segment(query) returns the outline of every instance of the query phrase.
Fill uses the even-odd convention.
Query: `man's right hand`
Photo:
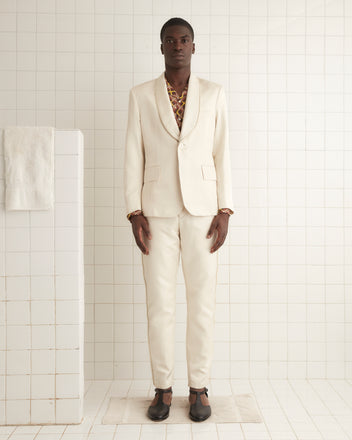
[[[132,228],[136,243],[138,247],[139,247],[143,254],[147,255],[149,254],[149,250],[145,243],[144,244],[143,236],[143,232],[150,241],[152,237],[150,232],[149,225],[147,218],[142,214],[138,215],[132,216],[130,220],[132,224]]]

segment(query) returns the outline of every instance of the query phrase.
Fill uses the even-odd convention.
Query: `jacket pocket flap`
[[[213,165],[202,165],[202,169],[203,179],[208,180],[216,180],[216,173],[215,166]]]
[[[158,180],[159,176],[160,167],[158,166],[151,166],[145,168],[144,177],[144,181],[146,182]]]

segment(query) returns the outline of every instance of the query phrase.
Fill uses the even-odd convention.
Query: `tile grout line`
[[[313,383],[315,379],[308,379],[308,382],[314,392],[318,398],[326,408],[327,408],[330,415],[335,421],[341,429],[347,436],[348,438],[352,438],[351,437],[350,433],[346,432],[345,430],[339,422],[335,414],[331,411],[329,406],[325,403],[325,399],[323,399],[317,390]],[[318,379],[314,382],[319,382],[323,381],[324,383],[328,383],[329,387],[333,389],[336,392],[333,387],[327,379]],[[345,400],[340,397],[339,393],[335,393],[342,399],[340,400]]]
[[[116,173],[113,171],[112,180],[113,187],[112,194],[112,235],[113,238],[112,255],[112,322],[111,334],[112,340],[112,379],[115,380],[115,371],[116,347],[115,339],[116,317],[116,306],[115,308],[116,293],[118,289],[117,284],[116,267],[117,265],[115,257],[115,238],[117,229],[114,225],[118,224],[115,207],[116,191]],[[116,39],[116,21],[115,17],[116,5],[114,2],[113,7],[113,48],[112,46],[113,54],[112,58],[113,72],[113,100],[112,104],[113,112],[112,153],[113,159],[113,169],[115,168],[117,153],[116,154],[115,122],[116,109],[115,105],[116,99],[115,100],[116,88],[115,61]],[[117,426],[115,430],[116,433]]]
[[[248,300],[247,309],[247,320],[248,318],[247,327],[248,352],[247,363],[247,375],[250,380],[251,377],[251,337],[250,315],[251,317],[250,308],[250,291],[251,293],[250,284],[250,232],[251,228],[249,220],[250,206],[250,191],[248,185],[247,194],[247,215],[248,219],[247,236],[247,302]],[[250,119],[249,115],[250,97],[250,80],[247,83],[247,121],[246,119],[247,127],[247,140],[246,138],[247,146],[247,176],[251,175],[250,174],[250,154],[249,129]],[[249,6],[248,8],[247,17],[247,74],[247,79],[250,75],[250,66],[249,57],[250,45],[249,41],[250,33],[249,31],[250,27]],[[232,318],[230,314],[230,320],[232,323]],[[249,184],[249,178],[248,181]]]
[[[8,370],[7,366],[8,362],[8,308],[8,279],[6,267],[7,267],[7,259],[8,255],[7,248],[7,238],[6,240],[7,223],[8,217],[5,211],[4,216],[4,229],[3,233],[4,241],[4,265],[5,275],[4,279],[5,285],[5,305],[4,322],[5,320],[4,337],[5,341],[4,346],[5,351],[4,356],[5,365],[4,372],[4,423],[7,423],[7,416],[8,388],[7,384],[8,380]],[[16,48],[15,46],[16,52],[16,111],[15,116],[16,122],[16,126],[18,119],[18,108],[17,104],[18,98],[18,76],[17,72],[18,56],[18,49],[17,51],[18,43],[18,11],[17,4],[18,0],[15,0],[16,6]],[[2,139],[3,145],[5,142],[5,137],[4,130],[2,130]],[[3,159],[5,162],[5,154],[3,151]],[[5,199],[4,207],[5,209],[6,201]],[[10,435],[12,435],[13,431]]]
[[[258,400],[256,395],[255,390],[253,387],[253,384],[251,379],[248,380],[250,386],[252,390],[253,395],[256,402],[257,407],[262,418],[262,422],[266,428],[268,434],[271,440],[272,440],[271,432],[270,431],[268,427],[264,417],[261,410],[261,406],[259,405]],[[266,382],[268,382],[268,379],[265,379]],[[242,423],[241,426],[242,428]]]
[[[230,6],[228,1],[226,10],[228,19],[227,22],[228,29],[227,42],[227,48],[228,52],[227,61],[227,83],[228,97],[227,114],[229,120],[229,111],[231,99],[230,86],[230,55],[229,57],[230,49]],[[227,242],[226,246],[227,256],[228,278],[227,294],[227,298],[228,310],[231,310],[230,290],[231,292],[230,257],[231,228],[229,225],[228,230]],[[227,331],[228,339],[228,376],[231,381],[232,375],[231,361],[232,347],[231,324],[232,323],[228,322],[228,327]],[[231,156],[230,142],[229,123],[227,129],[229,152]],[[228,313],[227,318],[230,322],[230,313]],[[229,224],[232,222],[230,222],[231,218],[229,218]],[[216,428],[218,433],[217,426]],[[215,325],[215,318],[214,323]]]
[[[304,191],[305,195],[304,220],[305,224],[304,231],[304,241],[305,251],[304,255],[305,261],[304,260],[305,266],[304,274],[305,284],[304,288],[305,296],[305,377],[307,378],[309,375],[309,343],[308,320],[308,290],[307,286],[308,274],[307,264],[308,260],[308,251],[307,240],[308,236],[307,231],[307,206],[308,202],[307,187],[307,120],[307,95],[308,91],[307,86],[307,19],[308,13],[307,0],[305,0],[305,44],[304,48],[305,54],[304,58],[305,80],[305,101],[304,105],[305,111],[305,117],[304,150],[305,156],[304,167],[304,171],[305,187]]]
[[[346,204],[344,183],[345,181],[346,148],[346,120],[345,115],[347,112],[346,108],[345,93],[346,84],[345,77],[346,41],[346,7],[345,0],[342,0],[343,9],[342,14],[343,19],[342,60],[342,96],[343,122],[342,145],[342,158],[343,162],[342,175],[342,183],[343,187],[342,192],[342,204],[343,208],[342,219],[342,231],[343,253],[343,279],[344,301],[344,378],[347,379],[349,368],[347,364],[348,360],[346,354],[348,350],[347,323],[348,323],[347,308],[348,300],[347,302],[346,273],[346,251],[345,247],[346,239],[346,214],[345,210]]]
[[[327,362],[328,364],[327,356],[328,352],[327,347],[327,314],[326,277],[327,266],[326,251],[327,250],[326,243],[326,177],[326,120],[326,0],[323,5],[324,9],[324,21],[323,19],[324,27],[324,64],[323,68],[324,86],[323,100],[324,102],[324,109],[323,146],[323,174],[324,178],[323,189],[323,196],[324,200],[323,207],[323,244],[324,248],[323,257],[323,263],[324,267],[323,276],[324,308],[324,353],[325,357],[324,368],[325,372],[324,377],[326,379],[328,375],[328,371]]]
[[[346,400],[344,396],[336,389],[333,382],[331,381],[335,381],[335,379],[328,379],[327,382],[334,390],[336,394],[338,394],[340,398],[344,401],[346,405],[352,409],[352,401],[350,401]],[[344,379],[336,379],[336,380],[340,380],[344,382],[346,382],[351,386],[352,384],[348,383],[348,381]],[[314,380],[313,378],[312,380]]]
[[[135,351],[136,347],[135,336],[135,297],[136,291],[135,274],[135,270],[137,266],[136,257],[136,252],[138,252],[134,245],[134,240],[133,233],[131,230],[131,223],[130,226],[130,233],[132,236],[132,283],[133,283],[132,290],[132,352],[132,380],[135,380]],[[132,25],[132,59],[133,71],[132,76],[133,78],[132,85],[135,86],[135,50],[135,1],[133,1],[132,6],[132,18],[133,16]],[[140,260],[144,257],[140,256]],[[143,265],[142,263],[142,271],[143,269]]]
[[[54,380],[54,419],[56,423],[58,416],[57,413],[57,379],[57,331],[57,300],[56,271],[57,267],[56,250],[56,239],[55,226],[56,228],[55,219],[55,211],[54,213],[53,220],[54,250],[53,248],[54,270],[54,277],[53,275],[54,287],[54,339],[55,343],[54,344]],[[56,100],[57,96],[56,85],[56,71],[57,73],[56,64],[56,56],[55,56],[55,92],[54,96],[55,102],[55,128],[56,126]],[[55,46],[56,42],[57,31],[56,27],[57,7],[57,0],[55,0]],[[54,189],[56,185],[56,181],[54,177]],[[54,175],[55,177],[55,165],[54,167]],[[56,50],[55,51],[55,55],[56,55]]]
[[[324,436],[315,421],[311,416],[303,402],[300,397],[300,396],[295,390],[291,382],[293,380],[295,380],[296,379],[288,379],[287,382],[293,393],[294,393],[301,404],[302,407],[317,430],[322,437],[323,439],[324,437]],[[307,379],[303,379],[304,381],[305,382],[310,386],[309,380]],[[301,380],[302,379],[297,379],[297,380]]]
[[[266,56],[265,55],[266,70],[265,74],[266,78],[265,86],[266,88],[265,94],[266,124],[266,153],[265,157],[266,165],[266,196],[265,194],[266,202],[266,274],[266,314],[267,312],[266,321],[267,319],[266,328],[267,333],[266,350],[267,350],[266,357],[266,365],[267,369],[266,374],[266,379],[271,378],[271,367],[270,344],[270,337],[269,339],[270,331],[270,303],[269,299],[270,285],[270,242],[269,237],[270,225],[270,209],[268,197],[270,189],[269,182],[269,173],[270,169],[269,164],[269,95],[269,70],[268,66],[269,60],[268,33],[268,28],[265,36]],[[269,20],[269,9],[268,2],[266,2],[266,27]]]
[[[304,286],[305,308],[305,361],[306,379],[309,374],[309,356],[308,321],[308,291],[307,287],[308,273],[307,265],[308,257],[308,253],[307,240],[308,236],[307,231],[307,206],[308,202],[307,189],[307,122],[307,92],[308,94],[307,85],[307,19],[308,13],[307,0],[305,0],[304,5],[305,10],[304,31],[305,38],[304,39],[304,117],[304,187],[304,260],[304,277],[305,281]]]
[[[97,227],[96,222],[96,190],[95,186],[96,178],[96,151],[95,140],[96,118],[95,108],[96,100],[96,56],[95,45],[96,29],[95,22],[96,0],[93,0],[93,31],[92,29],[93,37],[93,64],[94,68],[93,75],[93,110],[93,132],[91,135],[93,139],[92,143],[93,157],[92,183],[93,191],[92,190],[93,196],[93,228],[93,264],[92,271],[93,291],[94,291],[93,295],[94,301],[92,315],[93,313],[93,329],[92,333],[93,337],[93,357],[94,361],[92,370],[94,379],[96,380],[97,367],[96,362],[96,303],[96,295],[97,291],[96,282],[96,237],[96,231]]]
[[[291,423],[289,416],[285,409],[282,405],[281,401],[276,392],[274,386],[273,388],[272,380],[268,380],[269,384],[272,390],[273,394],[277,400],[284,416],[286,417],[287,421],[288,424],[290,425],[292,432],[297,440],[300,440],[297,435],[295,430]],[[283,379],[284,382],[288,382],[288,379]],[[282,381],[280,378],[279,380],[282,382]]]
[[[95,425],[95,420],[96,420],[101,409],[106,399],[109,394],[113,384],[113,381],[111,380],[106,392],[105,392],[104,396],[101,400],[100,406],[99,404],[97,410],[97,411],[91,424],[90,428],[87,433],[87,438],[89,438],[92,429]],[[116,429],[115,427],[115,433],[116,431],[117,427]],[[64,438],[63,440],[65,440]]]
[[[32,217],[30,212],[28,212],[28,240],[29,250],[28,254],[29,264],[29,321],[29,345],[30,349],[29,356],[29,367],[30,371],[29,382],[29,425],[32,421],[33,385],[33,337],[32,314],[32,295],[33,291],[32,268],[32,242],[31,231]],[[35,125],[38,126],[38,0],[35,0],[35,31],[34,29],[36,43],[35,54]],[[56,390],[54,384],[54,394],[56,398]]]
[[[288,262],[289,258],[288,243],[289,230],[288,211],[288,166],[287,161],[288,139],[288,98],[287,94],[288,86],[288,62],[287,58],[288,44],[287,42],[288,38],[288,13],[287,6],[288,0],[285,0],[285,112],[286,116],[285,123],[286,123],[285,130],[285,233],[286,242],[285,263],[285,276],[286,284],[285,288],[286,300],[285,304],[286,312],[286,321],[285,325],[286,331],[286,355],[285,366],[286,374],[285,379],[288,379],[289,373],[289,324],[288,326],[289,318],[289,309],[288,305],[289,299],[288,286],[288,282],[289,266]]]

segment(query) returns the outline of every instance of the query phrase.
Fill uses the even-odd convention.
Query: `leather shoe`
[[[208,397],[208,390],[205,386],[203,391],[197,391],[190,389],[190,394],[196,394],[196,402],[190,405],[190,410],[189,414],[190,418],[194,421],[199,422],[206,420],[211,414],[211,409],[210,405],[203,405],[201,401],[201,395],[204,394]]]
[[[149,418],[154,421],[158,421],[165,420],[169,415],[169,409],[171,405],[171,402],[169,406],[163,402],[163,395],[166,393],[172,393],[172,389],[171,387],[167,389],[165,389],[155,388],[155,396],[159,395],[158,396],[158,399],[156,405],[152,406],[152,405],[149,406],[148,411],[147,413]]]

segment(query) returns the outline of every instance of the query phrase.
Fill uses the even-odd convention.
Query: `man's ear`
[[[195,44],[193,43],[192,55],[193,54],[195,53]]]
[[[164,54],[163,48],[163,44],[161,42],[160,49],[162,54]]]

